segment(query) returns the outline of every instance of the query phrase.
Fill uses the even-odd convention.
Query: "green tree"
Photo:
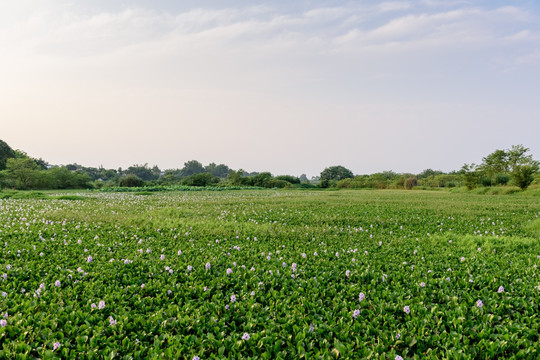
[[[196,160],[191,160],[191,161],[186,162],[185,161],[184,166],[181,170],[181,176],[184,177],[206,172],[205,171],[203,164]]]
[[[13,178],[15,182],[16,187],[20,189],[27,189],[31,188],[36,181],[39,173],[39,168],[35,161],[29,158],[9,158],[6,163],[6,170],[9,176]]]
[[[125,174],[130,175],[128,174],[134,175],[143,180],[144,181],[148,181],[155,180],[159,178],[159,173],[160,173],[159,169],[152,169],[147,165],[149,164],[146,164],[142,165],[133,165],[129,167],[129,168],[125,170]],[[156,168],[158,167],[153,167]]]
[[[535,174],[540,170],[540,163],[532,158],[532,155],[526,155],[529,150],[522,145],[514,145],[508,152],[508,161],[510,169],[510,174],[515,185],[519,186],[522,189],[526,189],[531,184],[534,179]]]
[[[5,169],[6,167],[6,163],[9,158],[14,158],[15,156],[15,152],[7,143],[2,140],[0,140],[0,171]]]
[[[509,172],[509,153],[504,150],[495,150],[494,152],[488,155],[482,159],[482,163],[479,167],[480,170],[484,172],[487,177],[491,178],[498,174],[503,174]]]
[[[321,172],[320,176],[321,182],[324,181],[328,181],[335,180],[337,181],[348,178],[353,178],[354,176],[352,172],[348,169],[342,166],[333,166],[331,167],[326,168]]]
[[[477,170],[477,166],[474,164],[464,164],[461,169],[461,172],[463,176],[465,184],[466,187],[470,190],[477,186],[479,184],[480,178],[480,174]]]
[[[228,166],[223,164],[216,165],[215,163],[211,163],[205,167],[204,170],[214,176],[216,176],[220,178],[225,178],[228,176],[229,170],[230,170]]]

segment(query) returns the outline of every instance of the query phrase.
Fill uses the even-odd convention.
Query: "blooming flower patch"
[[[141,197],[134,193],[85,193],[85,200],[25,199],[2,199],[0,207],[0,358],[135,358],[207,359],[212,358],[357,358],[378,357],[387,359],[448,358],[460,353],[465,358],[538,358],[540,240],[525,224],[540,218],[539,200],[522,195],[484,197],[448,192],[337,191],[260,191],[161,193]]]

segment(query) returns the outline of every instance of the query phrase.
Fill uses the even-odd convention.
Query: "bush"
[[[181,183],[184,185],[191,186],[208,186],[216,184],[221,180],[219,178],[207,172],[206,172],[204,173],[195,174],[183,179]]]
[[[480,180],[481,185],[485,187],[489,187],[492,186],[492,182],[490,178],[486,177],[482,177]]]
[[[499,173],[494,176],[494,181],[493,181],[495,185],[506,185],[510,181],[510,177],[506,174],[503,174]]]
[[[275,179],[280,180],[286,181],[292,184],[300,184],[300,179],[297,177],[296,177],[289,175],[278,175],[280,176],[276,176]]]
[[[409,190],[410,190],[414,187],[418,185],[418,182],[417,177],[413,176],[414,177],[408,177],[405,181],[404,187]]]
[[[144,183],[142,179],[141,180],[138,176],[131,174],[121,178],[119,182],[119,186],[124,187],[141,187]]]

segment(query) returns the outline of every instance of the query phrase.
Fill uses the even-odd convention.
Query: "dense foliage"
[[[385,191],[291,192],[270,190],[223,192],[146,192],[144,197],[133,193],[83,193],[55,199],[0,199],[0,275],[0,358],[72,358],[173,359],[250,358],[257,359],[314,358],[493,358],[538,358],[540,323],[540,280],[537,266],[540,262],[540,202],[526,193],[509,196],[477,196],[469,193]]]
[[[312,177],[310,181],[304,173],[299,177],[288,175],[273,175],[269,172],[248,172],[242,169],[234,170],[223,164],[210,163],[206,166],[196,160],[187,161],[182,168],[162,170],[157,166],[133,165],[125,169],[111,169],[87,167],[76,164],[57,166],[51,166],[41,159],[32,158],[21,151],[12,149],[4,142],[0,140],[0,188],[17,189],[77,189],[155,186],[241,187],[282,188],[309,188],[382,189],[447,188],[466,187],[470,190],[480,187],[497,187],[515,186],[521,189],[526,189],[532,184],[540,185],[540,163],[532,158],[528,153],[529,149],[521,145],[517,145],[508,150],[497,150],[485,157],[481,165],[465,164],[460,171],[454,171],[447,173],[427,168],[418,174],[385,171],[367,175],[354,175],[352,171],[342,166],[331,166],[324,169],[318,177]]]

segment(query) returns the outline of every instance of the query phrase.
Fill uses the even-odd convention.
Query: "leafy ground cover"
[[[447,358],[539,358],[540,241],[538,231],[540,204],[535,196],[488,196],[443,192],[366,191],[265,191],[105,193],[52,194],[46,198],[5,198],[0,201],[0,358],[63,358],[176,359],[251,358],[255,359],[324,358],[374,358],[378,359]]]

